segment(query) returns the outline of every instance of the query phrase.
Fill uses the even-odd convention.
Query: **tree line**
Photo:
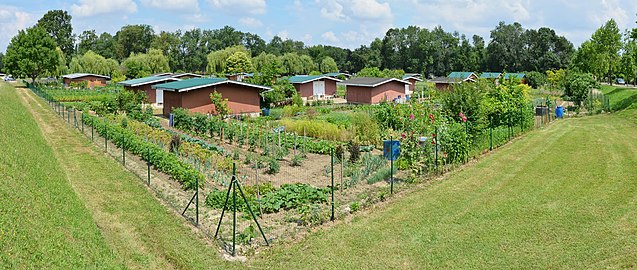
[[[230,26],[212,30],[200,29],[155,32],[149,25],[125,25],[113,35],[106,32],[99,34],[94,30],[86,30],[76,37],[72,32],[71,17],[65,10],[52,10],[45,14],[34,27],[21,31],[10,42],[6,56],[0,55],[0,68],[17,76],[32,78],[45,75],[58,76],[66,72],[83,72],[98,73],[120,79],[138,77],[166,71],[218,74],[241,72],[274,73],[274,76],[339,71],[354,73],[366,68],[377,68],[381,70],[400,70],[410,73],[421,73],[428,77],[446,75],[452,71],[502,71],[511,72],[556,70],[569,68],[592,73],[598,78],[613,78],[620,74],[628,79],[636,78],[637,64],[636,30],[626,31],[622,34],[612,19],[594,33],[590,40],[584,43],[576,50],[570,41],[549,28],[525,29],[518,23],[507,24],[501,21],[491,32],[489,41],[478,35],[468,37],[457,32],[447,32],[440,26],[430,29],[413,26],[389,29],[383,38],[377,38],[368,45],[363,45],[353,50],[327,45],[307,45],[302,42],[275,36],[267,42],[258,35],[237,30]],[[39,58],[23,48],[36,45],[46,50],[46,57],[25,61],[31,57]]]

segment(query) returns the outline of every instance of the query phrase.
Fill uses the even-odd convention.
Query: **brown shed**
[[[346,87],[347,91],[347,103],[370,104],[377,104],[384,100],[391,101],[397,99],[401,100],[405,97],[405,93],[409,91],[409,87],[410,83],[406,81],[393,78],[382,78],[361,77],[348,80],[343,83]]]
[[[145,92],[148,98],[147,102],[154,104],[163,104],[163,91],[153,89],[152,86],[155,85],[175,81],[179,81],[180,79],[172,77],[166,76],[152,76],[148,77],[140,78],[119,82],[118,84],[123,85],[125,89],[127,89],[136,92]]]
[[[173,108],[186,108],[193,112],[208,113],[214,113],[214,107],[210,98],[210,94],[216,91],[220,93],[224,99],[228,99],[228,105],[232,114],[249,114],[251,115],[260,113],[260,103],[261,99],[260,92],[264,90],[271,90],[268,87],[229,80],[225,78],[194,78],[185,80],[178,81],[155,85],[151,88],[164,92],[164,98],[163,115],[169,115]]]
[[[329,76],[321,75],[312,76],[310,75],[297,75],[297,76],[288,77],[288,81],[293,84],[299,94],[303,98],[307,98],[309,97],[320,98],[335,96],[337,87],[336,83],[342,81],[340,80]]]
[[[407,81],[410,83],[409,90],[409,92],[405,94],[409,96],[410,95],[415,91],[415,87],[417,82],[421,82],[424,81],[420,78],[421,76],[420,75],[412,74],[405,74],[402,79],[405,81]]]
[[[72,83],[76,83],[86,81],[89,88],[93,88],[97,86],[107,86],[107,81],[111,80],[109,76],[97,75],[98,74],[77,73],[62,75],[65,87],[69,87]]]

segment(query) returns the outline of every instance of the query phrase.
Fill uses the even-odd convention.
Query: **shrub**
[[[279,161],[273,158],[270,158],[268,161],[268,169],[266,172],[266,173],[271,174],[275,174],[279,172],[280,168]]]
[[[349,159],[351,163],[356,163],[360,158],[360,147],[358,143],[351,141],[350,140],[349,147],[350,157]]]
[[[285,119],[280,121],[281,124],[286,127],[287,131],[299,134],[304,134],[304,130],[307,136],[316,138],[321,139],[332,140],[347,141],[351,136],[347,130],[341,129],[336,125],[325,121],[317,120],[297,120]]]
[[[284,107],[283,109],[282,116],[285,117],[292,117],[297,115],[301,112],[303,108],[302,107],[295,104],[293,105],[289,105]]]
[[[291,161],[292,161],[291,165],[297,167],[295,166],[300,166],[302,163],[303,159],[301,155],[298,154],[293,156]]]

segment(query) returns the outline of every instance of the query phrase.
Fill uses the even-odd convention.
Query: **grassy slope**
[[[637,89],[635,88],[620,87],[616,86],[602,85],[600,90],[605,94],[609,96],[611,104],[611,110],[616,111],[626,109],[632,105],[637,103]]]
[[[90,212],[94,223],[99,227],[106,242],[115,255],[129,268],[145,269],[152,268],[202,269],[217,268],[226,268],[235,266],[224,261],[220,258],[216,247],[207,245],[195,235],[185,221],[157,202],[138,178],[121,167],[119,163],[107,157],[77,132],[71,129],[47,107],[45,103],[29,92],[20,94],[29,109],[33,111],[34,115],[50,144],[54,146],[54,154],[68,176],[68,181]],[[15,103],[14,98],[10,98],[11,102]],[[35,124],[30,122],[31,127]]]
[[[322,230],[295,244],[280,246],[261,255],[252,265],[291,269],[302,268],[348,269],[371,268],[572,268],[637,267],[637,155],[637,112],[627,111],[618,114],[569,119],[557,122],[550,128],[533,132],[528,136],[500,150],[474,165],[452,174],[449,178],[397,200],[384,210],[361,214],[350,224],[341,224],[332,229]]]
[[[111,251],[93,221],[89,212],[67,182],[65,173],[57,161],[53,151],[48,145],[32,116],[21,104],[16,93],[9,84],[0,83],[0,99],[2,103],[0,110],[0,146],[2,152],[0,156],[0,269],[23,268],[89,268],[94,267],[115,268],[122,267],[121,263]]]

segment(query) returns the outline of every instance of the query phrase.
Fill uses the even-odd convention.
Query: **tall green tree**
[[[226,70],[227,59],[232,55],[238,52],[242,52],[246,55],[251,55],[243,46],[239,45],[238,46],[234,46],[226,48],[222,50],[214,51],[208,54],[207,59],[207,65],[206,69],[207,73],[212,74],[225,74]]]
[[[7,72],[17,77],[24,78],[24,77],[31,78],[33,82],[42,75],[54,73],[59,62],[59,58],[56,52],[57,45],[47,32],[42,28],[38,26],[19,31],[17,35],[12,38],[10,43],[7,48],[6,55],[4,59],[5,68]]]
[[[114,37],[110,34],[106,32],[103,32],[98,38],[95,45],[96,47],[94,52],[108,59],[112,59],[116,58],[116,44],[115,37]]]
[[[491,31],[491,40],[487,48],[488,55],[487,62],[487,68],[492,71],[500,71],[504,70],[513,72],[522,71],[526,57],[523,50],[525,42],[524,37],[524,30],[520,23],[507,24],[500,22],[496,28]]]
[[[1,51],[0,53],[0,71],[3,71],[4,69],[4,55]]]
[[[150,25],[141,24],[143,25],[127,25],[122,27],[115,35],[115,47],[116,57],[120,60],[130,56],[133,53],[143,53],[147,52],[154,37],[154,31]]]
[[[253,67],[251,60],[247,53],[243,51],[238,51],[230,55],[226,60],[226,73],[229,74],[252,72],[254,68]]]
[[[596,52],[602,55],[600,59],[602,63],[597,63],[604,66],[602,73],[607,76],[608,80],[611,85],[614,74],[617,70],[620,58],[619,52],[622,46],[621,38],[622,36],[616,22],[612,19],[611,19],[593,33],[591,40],[595,47]]]
[[[336,63],[334,59],[328,56],[327,56],[323,58],[320,65],[320,71],[324,73],[333,72],[337,72],[339,71]]]
[[[112,59],[108,59],[94,52],[89,50],[85,54],[76,56],[71,60],[69,64],[69,68],[70,72],[75,73],[90,73],[111,76],[112,81],[121,80],[123,75],[119,64],[116,60]]]
[[[75,47],[74,48],[75,39],[71,22],[72,17],[66,10],[50,10],[39,19],[36,25],[43,28],[48,33],[67,56],[70,56],[74,53]]]
[[[98,37],[95,31],[96,30],[84,30],[78,37],[78,49],[77,53],[82,55],[89,51],[89,50],[94,52],[98,51],[97,49],[97,45]]]
[[[124,70],[124,74],[129,78],[136,78],[148,76],[155,73],[167,72],[171,70],[170,69],[167,58],[163,54],[160,50],[156,49],[151,49],[145,54],[141,53],[137,54],[133,54],[122,63]]]

